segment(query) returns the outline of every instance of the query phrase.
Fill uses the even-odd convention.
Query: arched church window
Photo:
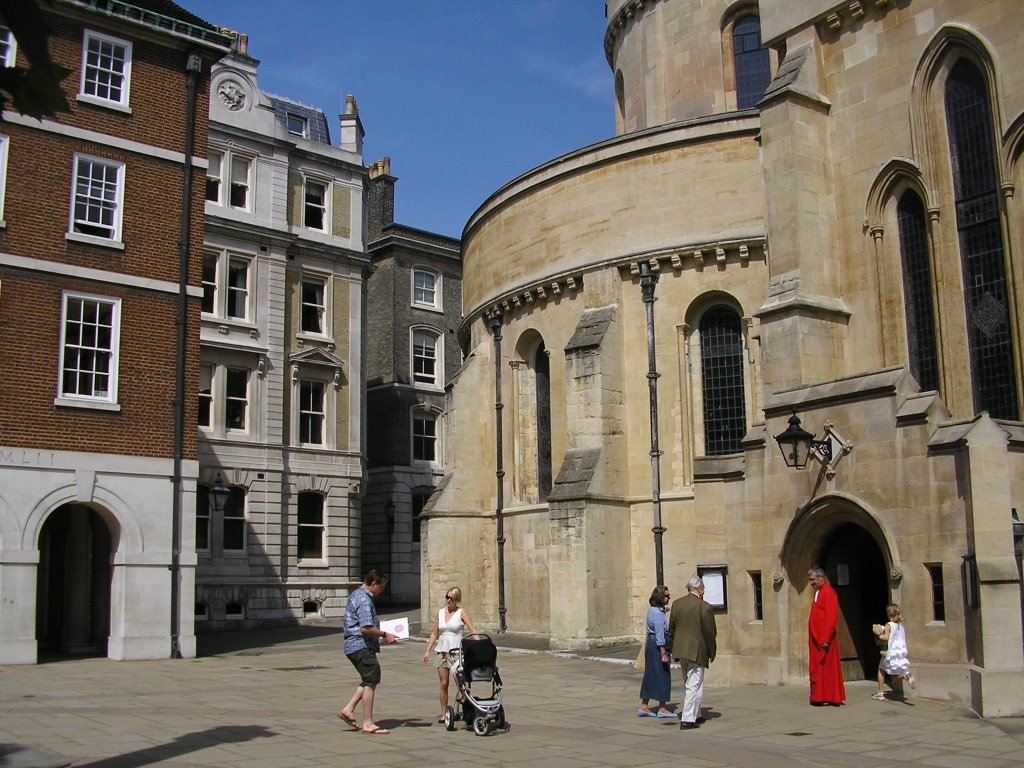
[[[1004,251],[999,212],[999,182],[996,168],[992,114],[985,80],[977,65],[962,59],[954,66],[946,83],[945,106],[953,174],[953,184],[963,280],[975,410],[987,410],[993,418],[1018,419],[1018,408]]]
[[[759,15],[747,15],[738,19],[732,27],[732,42],[737,103],[739,110],[753,107],[761,100],[771,80],[769,51],[761,40],[761,28]]]
[[[537,452],[538,472],[538,492],[541,500],[545,500],[551,491],[552,483],[550,382],[550,360],[542,341],[534,354],[534,369],[536,377]]]
[[[897,219],[901,257],[909,359],[910,369],[922,390],[937,390],[939,386],[937,352],[932,293],[933,288],[927,240],[926,214],[922,200],[915,192],[908,190],[901,196],[897,206]]]
[[[740,449],[740,442],[746,431],[744,381],[744,357],[741,319],[736,311],[726,306],[719,305],[711,308],[703,314],[699,323],[705,452],[708,456],[737,453]]]

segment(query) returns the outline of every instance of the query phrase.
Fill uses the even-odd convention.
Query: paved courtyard
[[[421,661],[424,644],[413,639],[383,650],[384,677],[376,707],[377,721],[393,733],[374,737],[351,730],[335,716],[355,686],[356,674],[342,654],[338,628],[304,628],[229,635],[202,641],[200,659],[130,662],[84,659],[0,668],[0,768],[37,768],[69,764],[78,768],[213,766],[220,768],[305,768],[371,765],[379,768],[489,766],[589,768],[599,766],[792,768],[796,766],[932,766],[950,768],[1004,768],[1024,766],[1024,720],[988,722],[957,705],[923,699],[876,702],[869,697],[875,686],[864,681],[848,684],[848,703],[840,708],[811,708],[804,687],[707,688],[704,726],[682,733],[674,721],[635,717],[639,674],[622,659],[596,660],[520,648],[498,652],[510,731],[480,738],[464,728],[450,733],[437,723],[436,672]]]

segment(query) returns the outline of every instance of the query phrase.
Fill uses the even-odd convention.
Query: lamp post
[[[816,440],[814,435],[803,429],[795,408],[794,408],[786,430],[775,437],[788,467],[799,469],[804,468],[812,451],[817,452],[826,466],[830,465],[832,461],[832,445],[830,439]]]
[[[648,361],[648,380],[651,436],[650,443],[650,453],[652,469],[652,488],[653,528],[655,551],[656,585],[664,585],[663,535],[667,529],[662,524],[660,496],[660,454],[658,428],[658,414],[657,381],[659,377],[656,366],[654,317],[655,287],[658,281],[658,276],[652,273],[650,262],[645,260],[639,263],[642,298],[645,305]]]

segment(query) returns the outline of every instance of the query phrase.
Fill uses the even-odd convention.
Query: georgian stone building
[[[1024,505],[1024,441],[1022,377],[1024,213],[1016,189],[1024,179],[1024,85],[1016,75],[1024,64],[1019,7],[1007,0],[761,0],[608,0],[604,48],[615,84],[617,136],[534,168],[495,192],[467,223],[463,239],[464,346],[469,353],[445,406],[446,477],[425,513],[422,587],[424,604],[435,605],[447,584],[459,583],[479,625],[549,636],[557,647],[582,647],[637,637],[656,574],[660,538],[665,581],[678,590],[693,573],[704,573],[719,613],[718,683],[802,684],[806,679],[807,568],[823,565],[841,600],[840,645],[847,679],[873,679],[878,659],[869,631],[891,600],[902,604],[922,696],[964,700],[985,716],[1024,713],[1019,519]],[[775,441],[794,417],[819,440],[805,469],[790,468]],[[654,493],[649,375],[656,383],[659,489]],[[654,372],[649,373],[647,308],[653,313]],[[653,303],[644,301],[644,281],[654,279]]]
[[[369,274],[364,199],[366,170],[362,162],[363,131],[355,100],[349,96],[338,124],[339,142],[332,145],[328,122],[322,110],[261,91],[256,78],[258,62],[247,54],[247,37],[238,35],[232,53],[213,71],[210,95],[210,146],[206,188],[206,227],[203,248],[203,293],[198,394],[199,480],[193,532],[197,562],[195,613],[197,632],[341,617],[349,591],[360,583],[361,492],[364,469],[364,341],[366,280]],[[223,510],[210,503],[215,491],[228,492]]]
[[[440,479],[444,445],[440,438],[444,404],[444,387],[455,374],[462,360],[455,333],[461,318],[461,267],[459,240],[394,222],[395,177],[391,175],[389,157],[369,165],[369,251],[374,271],[368,283],[369,312],[367,319],[367,479],[363,513],[363,571],[376,567],[390,574],[389,588],[382,598],[394,604],[416,604],[420,594],[421,532],[420,515]]]
[[[191,545],[191,523],[198,464],[193,411],[198,378],[202,212],[210,65],[227,52],[230,40],[204,21],[165,0],[134,0],[113,4],[58,0],[40,5],[51,29],[49,48],[54,63],[71,71],[61,84],[71,111],[37,121],[8,110],[0,124],[0,356],[6,369],[0,388],[0,663],[33,663],[50,652],[101,654],[114,660],[195,656],[193,605],[195,562]],[[0,22],[0,57],[4,66],[27,63],[10,30]]]

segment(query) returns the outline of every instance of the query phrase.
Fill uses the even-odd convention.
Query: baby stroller
[[[506,721],[502,701],[502,684],[496,663],[497,649],[488,635],[478,634],[463,639],[460,653],[456,654],[452,669],[458,692],[455,708],[448,705],[443,722],[447,730],[454,731],[457,720],[463,720],[478,736],[487,736],[497,728],[508,731],[511,725]],[[480,695],[489,683],[491,688],[488,696]],[[474,683],[478,687],[474,693]]]

